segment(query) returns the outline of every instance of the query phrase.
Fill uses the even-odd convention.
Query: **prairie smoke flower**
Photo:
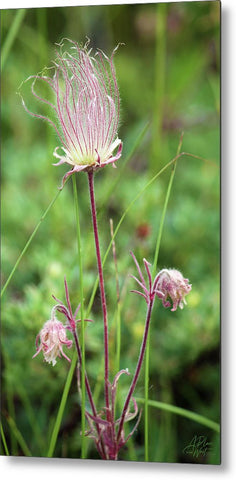
[[[52,110],[53,118],[37,114],[29,111],[22,98],[23,105],[27,112],[36,117],[48,121],[54,128],[62,144],[56,148],[53,155],[59,160],[55,165],[66,163],[73,167],[63,178],[63,186],[67,177],[73,173],[85,170],[96,169],[115,162],[121,155],[122,143],[117,134],[119,120],[120,100],[113,60],[114,54],[118,47],[113,52],[110,59],[98,49],[92,57],[91,49],[87,49],[89,42],[82,48],[75,42],[68,40],[72,44],[68,51],[62,52],[63,43],[59,45],[61,49],[57,55],[54,63],[55,71],[52,78],[43,74],[30,76],[28,80],[33,79],[31,89],[34,97],[48,106]],[[52,103],[34,91],[39,82],[43,82],[52,92],[54,99]]]
[[[42,329],[36,338],[36,348],[37,350],[33,358],[39,354],[42,351],[46,362],[50,363],[54,366],[56,363],[56,359],[62,355],[70,362],[70,360],[63,351],[63,347],[71,348],[72,344],[72,341],[67,339],[66,331],[66,327],[62,323],[56,319],[54,312],[55,306],[52,311],[51,319],[47,321],[44,325]],[[39,339],[41,343],[39,345]]]
[[[150,264],[146,259],[143,259],[144,266],[146,271],[147,279],[146,281],[137,260],[133,252],[130,252],[138,270],[139,278],[132,275],[131,276],[138,284],[142,289],[142,291],[136,290],[132,290],[130,291],[136,293],[145,298],[148,305],[150,301],[153,301],[156,296],[162,300],[163,306],[167,308],[171,306],[169,299],[172,300],[173,304],[171,311],[176,311],[178,306],[182,309],[187,303],[185,297],[190,291],[192,286],[189,284],[189,280],[184,278],[180,271],[173,269],[163,269],[157,274],[153,282],[151,277]]]
[[[156,293],[158,297],[162,299],[163,307],[170,307],[171,305],[169,298],[173,303],[171,311],[176,311],[178,305],[180,309],[183,309],[185,303],[187,304],[185,297],[190,291],[192,286],[189,284],[189,280],[184,278],[181,272],[177,270],[173,269],[164,269],[159,272],[156,278],[155,285]]]

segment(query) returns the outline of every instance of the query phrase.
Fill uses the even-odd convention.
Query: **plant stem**
[[[121,435],[126,413],[133,393],[139,376],[144,356],[148,336],[149,328],[151,317],[152,310],[154,302],[154,299],[150,299],[149,301],[147,313],[145,326],[142,343],[140,350],[139,358],[137,364],[135,373],[128,393],[126,399],[123,409],[121,417],[121,419],[117,436],[117,441],[119,441]]]
[[[73,183],[73,188],[75,204],[76,227],[77,231],[78,253],[79,272],[80,282],[80,294],[81,304],[80,308],[81,322],[81,356],[80,360],[81,388],[81,431],[82,435],[81,446],[81,458],[85,458],[85,348],[84,333],[85,329],[84,320],[84,313],[83,290],[83,279],[82,256],[81,239],[80,224],[77,189],[76,180],[75,174],[72,179]]]
[[[204,162],[214,167],[214,168],[218,168],[214,162],[208,159],[204,159],[203,157],[186,152],[182,152],[171,160],[152,177],[145,185],[135,196],[128,206],[125,211],[122,215],[115,229],[113,237],[110,242],[105,253],[103,260],[103,266],[105,265],[109,252],[112,246],[112,240],[115,239],[118,232],[127,214],[135,203],[143,194],[152,183],[159,177],[172,165],[180,158],[184,158],[187,157],[196,159]],[[70,387],[72,379],[72,375],[74,371],[75,367],[75,357],[72,361],[72,365],[66,380],[59,409],[57,415],[53,433],[54,437],[53,442],[50,446],[49,453],[51,454],[47,456],[52,456],[54,449],[60,426],[67,399],[68,391]],[[94,284],[93,289],[85,315],[88,318],[98,286],[98,277]],[[23,251],[20,257],[14,267],[12,271],[11,276],[12,277],[23,255]],[[31,241],[34,235],[41,224],[41,219],[39,223],[36,227],[31,237]],[[48,208],[44,215],[44,219],[52,204],[56,199],[56,197]],[[29,244],[28,241],[24,249],[24,253],[25,253]],[[9,283],[10,279],[9,277],[7,283],[4,287],[5,290]],[[150,405],[150,399],[149,402]]]
[[[86,372],[84,372],[85,378],[85,385],[87,393],[93,414],[96,418],[97,414],[97,413],[92,394],[88,378]],[[81,367],[82,361],[82,355],[78,337],[76,330],[74,330],[73,333],[74,338],[79,360],[80,367]],[[106,457],[103,444],[102,441],[102,437],[101,439],[101,448],[97,443],[97,445],[101,458],[106,459]],[[98,433],[98,437],[102,436],[101,435],[100,428],[98,424],[96,422],[96,428]]]
[[[106,412],[107,420],[109,420],[109,393],[108,386],[109,364],[109,360],[108,337],[108,325],[107,310],[105,293],[103,273],[99,241],[98,232],[96,209],[94,190],[94,180],[93,171],[89,171],[88,174],[89,188],[91,208],[95,244],[97,260],[99,279],[102,306],[104,326],[104,364],[105,392],[105,396]]]
[[[148,411],[149,381],[149,369],[150,347],[150,342],[149,335],[148,333],[147,340],[146,352],[145,363],[145,367],[144,388],[145,394],[144,415],[144,431],[145,457],[145,461],[148,462],[149,460],[149,426]]]
[[[89,400],[94,417],[95,416],[97,415],[96,408],[93,401],[92,394],[89,383],[88,378],[86,372],[85,373],[85,384]],[[82,361],[82,355],[77,334],[77,333],[74,329],[73,334],[75,342],[76,348],[78,355],[80,367],[81,367]]]
[[[180,154],[176,156],[170,161],[153,176],[146,184],[136,195],[130,203],[122,215],[115,229],[113,237],[110,242],[104,255],[102,264],[104,268],[104,266],[111,248],[113,240],[116,236],[125,218],[129,211],[138,199],[141,197],[148,187],[172,165],[180,158],[187,156],[191,158],[194,158],[208,163],[215,167],[217,166],[211,160],[207,160],[202,157],[185,152],[181,152]],[[98,286],[99,280],[98,276],[94,284],[94,285],[86,313],[88,317],[91,310],[96,292]]]

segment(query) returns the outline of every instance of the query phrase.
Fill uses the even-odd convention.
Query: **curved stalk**
[[[85,385],[87,393],[93,414],[96,418],[97,414],[97,413],[92,394],[89,382],[86,371],[84,372],[85,380]],[[82,361],[82,355],[78,337],[76,330],[73,330],[73,334],[78,355],[80,365],[81,367]],[[104,448],[102,441],[101,442],[101,448],[97,443],[98,450],[100,455],[102,459],[106,459]],[[96,424],[96,428],[98,433],[98,437],[100,437],[100,428],[98,424]]]
[[[154,298],[149,301],[147,313],[145,326],[142,343],[140,350],[140,353],[136,368],[136,370],[128,393],[126,399],[123,409],[121,417],[121,419],[117,436],[118,443],[121,435],[124,422],[126,413],[133,393],[139,376],[144,357],[147,340],[148,336],[149,328],[151,317],[152,310],[154,302]]]
[[[109,360],[108,337],[108,322],[106,301],[104,284],[103,271],[101,257],[99,241],[97,221],[96,208],[94,190],[94,175],[92,170],[88,172],[89,189],[91,208],[95,244],[97,260],[99,279],[101,298],[104,326],[104,360],[105,364],[104,367],[105,389],[105,396],[106,412],[107,420],[109,420],[109,392],[108,387],[109,365]]]

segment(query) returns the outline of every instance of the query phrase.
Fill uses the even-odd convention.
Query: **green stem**
[[[80,309],[81,327],[80,339],[81,351],[81,364],[80,368],[81,380],[81,432],[82,436],[81,443],[81,458],[86,458],[85,451],[85,395],[86,390],[85,387],[85,345],[84,336],[85,332],[84,317],[83,294],[83,274],[82,255],[81,236],[80,223],[78,203],[78,195],[77,191],[76,178],[73,174],[73,188],[75,205],[76,223],[77,234],[78,250],[78,257],[80,280],[80,299],[81,305]]]

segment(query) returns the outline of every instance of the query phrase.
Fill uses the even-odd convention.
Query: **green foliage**
[[[108,167],[96,175],[95,184],[102,255],[104,255],[111,239],[109,219],[113,219],[114,229],[130,203],[154,175],[175,156],[181,132],[184,131],[182,150],[205,159],[182,156],[178,162],[165,220],[157,267],[174,267],[180,269],[193,285],[192,292],[187,296],[188,304],[184,311],[171,312],[156,301],[152,319],[150,341],[150,401],[163,402],[193,411],[219,423],[219,344],[220,340],[219,311],[219,1],[168,4],[164,32],[166,44],[164,63],[164,86],[161,96],[163,106],[162,115],[156,108],[158,53],[156,42],[159,16],[163,4],[156,4],[30,9],[21,16],[9,41],[8,36],[18,11],[10,10],[2,11],[2,44],[8,41],[2,78],[2,228],[2,282],[3,286],[29,237],[58,190],[65,167],[53,167],[53,149],[59,143],[49,125],[27,116],[16,93],[23,80],[50,64],[54,54],[54,44],[66,36],[84,44],[87,34],[93,45],[110,53],[119,42],[124,42],[116,54],[115,62],[122,101],[122,117],[119,136],[124,143],[124,152],[115,169]],[[70,365],[61,359],[54,368],[42,362],[42,356],[33,359],[35,337],[48,317],[54,302],[51,295],[64,300],[63,278],[67,276],[73,307],[79,303],[79,272],[73,188],[70,179],[41,224],[4,293],[2,302],[2,426],[4,433],[1,454],[40,456],[47,455],[63,391]],[[134,272],[134,265],[128,251],[133,250],[140,262],[144,256],[152,263],[170,172],[170,167],[152,183],[128,211],[116,237],[116,248],[121,296],[121,341],[120,368],[127,368],[133,373],[141,342],[145,315],[145,301],[129,292],[134,286],[129,274]],[[150,460],[164,462],[220,463],[219,437],[216,432],[187,418],[150,406]],[[97,273],[88,197],[86,174],[80,173],[77,178],[84,274],[83,285],[86,313]],[[97,292],[89,317],[95,321],[85,327],[86,368],[101,408],[104,402],[101,393],[103,338],[100,297]],[[78,458],[81,452],[79,395],[74,374],[53,456]],[[116,373],[116,330],[117,306],[114,262],[110,251],[104,269],[110,329],[111,377]],[[121,459],[144,460],[144,419],[129,446],[121,452]],[[182,452],[195,435],[204,435],[213,446],[206,456],[191,457]],[[125,377],[120,384],[120,401],[125,397],[130,379]],[[135,391],[137,397],[144,397],[144,371]],[[87,439],[87,457],[98,458],[91,441]],[[160,131],[157,137],[153,127],[156,114],[160,116]],[[25,100],[31,106],[32,98],[29,89]],[[137,147],[137,138],[145,130]],[[153,148],[157,138],[159,143],[157,149]]]

